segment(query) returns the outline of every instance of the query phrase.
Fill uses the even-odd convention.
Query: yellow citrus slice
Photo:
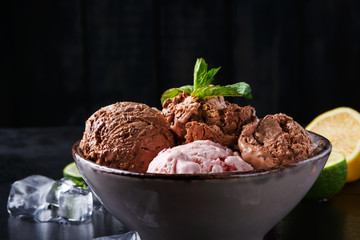
[[[315,118],[305,129],[315,132],[329,139],[332,144],[334,151],[342,153],[345,155],[347,162],[348,169],[347,182],[351,182],[356,180],[360,178],[360,113],[353,109],[348,107],[339,107],[324,113]]]

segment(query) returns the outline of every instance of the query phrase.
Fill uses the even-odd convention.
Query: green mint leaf
[[[251,94],[251,90],[249,85],[243,82],[239,83],[225,86],[213,86],[203,87],[194,91],[191,95],[196,96],[200,98],[204,98],[222,96],[242,96],[247,98],[250,99],[252,98]]]
[[[77,187],[84,189],[87,189],[88,186],[87,185],[84,181],[73,178],[70,179],[77,185]]]
[[[209,70],[207,74],[208,82],[209,82],[206,86],[210,85],[213,80],[215,74],[219,71],[221,67],[218,68]]]
[[[223,86],[219,86],[217,85],[218,86],[213,86],[203,87],[198,89],[192,93],[192,96],[196,96],[200,98],[214,97],[221,96],[240,96],[240,95],[235,88],[228,88]]]
[[[195,89],[209,85],[206,80],[207,80],[207,65],[204,59],[200,58],[198,59],[197,60],[194,69],[194,89]]]
[[[190,85],[186,85],[179,88],[173,88],[169,89],[162,94],[161,99],[162,106],[166,99],[167,99],[175,97],[180,93],[180,91],[188,92],[190,95],[194,88],[194,87]]]
[[[230,85],[224,86],[227,87],[236,88],[237,92],[243,96],[244,97],[248,99],[252,99],[251,90],[250,85],[244,82],[240,82]]]
[[[207,71],[208,66],[203,58],[198,58],[195,65],[194,70],[194,85],[189,85],[183,86],[179,88],[173,88],[165,91],[161,97],[161,102],[163,106],[166,99],[172,98],[177,96],[181,92],[186,92],[195,97],[204,98],[220,96],[242,96],[248,99],[252,99],[251,90],[250,86],[246,82],[241,82],[225,86],[210,86],[215,76],[221,67],[220,67]]]
[[[165,101],[167,99],[175,97],[179,94],[179,90],[175,88],[170,88],[172,89],[169,89],[162,94],[161,98],[161,102],[162,106]]]
[[[183,86],[179,88],[176,88],[180,91],[183,91],[188,93],[191,94],[194,90],[194,86],[190,85],[186,85],[184,86]]]

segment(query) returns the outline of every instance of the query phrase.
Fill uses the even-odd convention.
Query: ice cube
[[[53,180],[44,176],[37,175],[33,175],[20,180],[14,182],[11,187],[10,193],[8,198],[7,209],[10,215],[20,217],[27,217],[32,218],[37,210],[41,209],[45,209],[48,207],[48,203],[45,200],[48,193],[51,187],[55,180]]]
[[[58,209],[56,206],[50,205],[46,208],[39,209],[35,212],[34,216],[34,220],[37,222],[61,222],[61,219],[58,214]]]
[[[58,212],[60,217],[70,222],[83,222],[87,221],[91,219],[93,208],[93,197],[92,193],[89,189],[85,189],[74,187],[61,193],[59,197],[59,207]]]
[[[140,237],[137,232],[133,231],[130,231],[124,234],[121,234],[109,236],[99,237],[92,240],[141,240]]]
[[[59,180],[54,182],[48,194],[47,193],[46,201],[54,206],[58,207],[59,206],[59,202],[60,194],[67,191],[72,188],[77,186],[76,185],[71,179],[65,178],[63,178]]]
[[[49,205],[48,208],[40,209],[34,213],[34,220],[38,222],[66,222],[66,220],[62,219],[59,215],[59,199],[61,194],[75,187],[76,187],[76,185],[71,179],[67,178],[63,178],[61,179],[53,182],[53,183],[46,197],[46,201]]]
[[[12,186],[8,200],[7,208],[9,213],[14,216],[25,217],[31,218],[38,222],[78,222],[76,223],[84,222],[91,219],[93,208],[93,196],[90,189],[84,189],[80,187],[70,179],[66,178],[55,181],[46,177],[38,175],[34,175],[15,182]]]
[[[90,190],[84,189],[78,186],[75,182],[68,178],[63,178],[53,183],[51,188],[47,195],[46,200],[50,205],[47,209],[42,209],[36,212],[34,217],[35,221],[42,222],[60,222],[58,223],[75,222],[79,223],[89,220],[92,214],[92,195]]]

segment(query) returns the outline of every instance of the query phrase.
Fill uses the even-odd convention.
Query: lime
[[[305,197],[312,199],[326,199],[331,197],[338,193],[342,189],[346,182],[347,176],[347,164],[346,159],[344,154],[338,152],[332,151],[326,164],[315,183],[314,184]]]
[[[75,162],[73,162],[69,164],[63,169],[63,173],[64,177],[67,177],[82,181],[83,179],[81,175],[76,166]]]
[[[360,113],[353,109],[348,107],[340,107],[328,111],[320,115],[313,120],[306,128],[306,129],[327,137],[332,144],[334,152],[335,151],[343,153],[346,157],[347,160],[348,170],[347,182],[351,182],[360,179]]]

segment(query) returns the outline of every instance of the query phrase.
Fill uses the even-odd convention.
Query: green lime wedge
[[[339,192],[344,186],[346,182],[347,174],[347,164],[346,159],[344,154],[338,152],[332,151],[326,164],[315,183],[309,191],[306,196],[306,198],[311,199],[326,199],[330,198]]]
[[[75,162],[73,162],[69,164],[63,169],[63,173],[64,177],[67,177],[82,181],[83,179],[81,175],[76,166]]]

